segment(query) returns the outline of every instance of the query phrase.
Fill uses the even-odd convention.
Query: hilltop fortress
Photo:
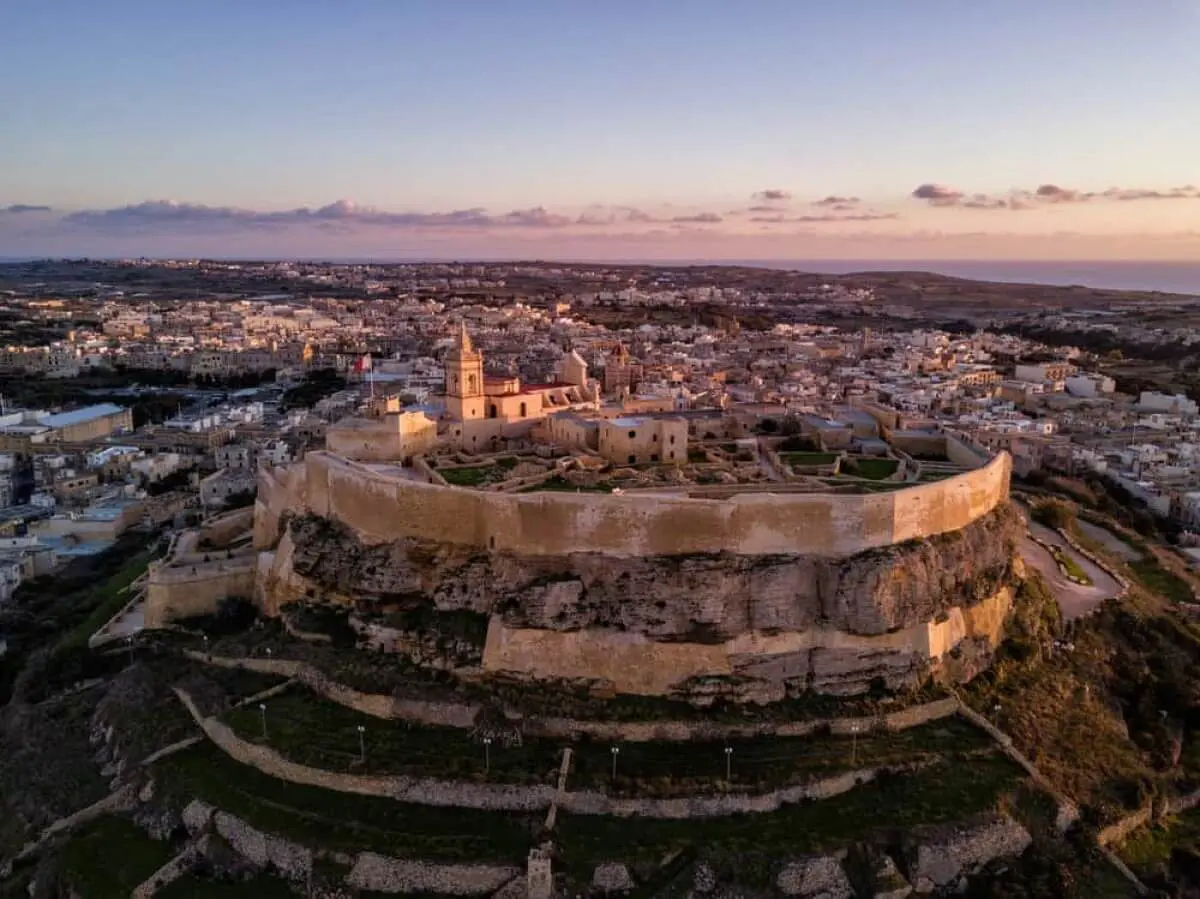
[[[946,434],[885,434],[890,475],[875,482],[843,473],[867,464],[850,452],[778,453],[762,439],[689,441],[689,422],[671,413],[637,417],[607,413],[573,358],[566,361],[573,381],[558,425],[540,405],[533,425],[505,412],[494,427],[520,428],[522,447],[482,456],[463,452],[464,421],[488,422],[481,392],[482,419],[463,418],[462,390],[482,389],[476,354],[464,333],[452,358],[467,358],[471,371],[450,368],[446,412],[439,421],[421,412],[393,411],[331,427],[327,449],[290,466],[261,469],[253,521],[253,545],[217,563],[208,591],[195,564],[152,571],[147,621],[162,624],[232,591],[252,594],[262,613],[294,622],[295,610],[334,609],[347,615],[363,646],[390,651],[467,676],[569,681],[616,693],[772,701],[810,691],[843,695],[913,686],[933,676],[959,682],[985,668],[1004,631],[1021,567],[1014,548],[1024,523],[1008,502],[1010,458],[1004,453],[989,457]],[[616,460],[602,450],[617,429],[623,441]],[[562,434],[582,433],[574,445],[562,446]],[[558,388],[538,387],[548,402]],[[601,438],[588,446],[589,428]]]
[[[425,482],[410,470],[359,463],[327,453],[314,453],[292,468],[262,471],[255,517],[256,593],[265,613],[278,614],[294,602],[341,603],[370,618],[422,608],[432,617],[466,613],[486,619],[486,637],[474,664],[483,673],[588,681],[618,692],[684,695],[718,694],[768,700],[808,690],[846,694],[915,683],[934,671],[959,680],[982,668],[1000,637],[1010,606],[1018,517],[1007,503],[1009,460],[1002,454],[978,469],[942,481],[881,494],[853,495],[752,493],[717,499],[650,493],[489,492]]]

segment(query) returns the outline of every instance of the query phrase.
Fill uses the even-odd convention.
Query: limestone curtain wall
[[[885,493],[857,495],[757,493],[716,500],[645,494],[544,493],[500,494],[431,485],[324,453],[309,453],[301,469],[266,471],[260,481],[260,513],[256,520],[256,539],[267,546],[283,511],[289,508],[340,520],[370,543],[413,537],[532,555],[559,555],[575,552],[595,552],[615,556],[730,552],[738,554],[790,553],[841,556],[959,529],[986,514],[1007,498],[1012,461],[1004,452],[979,469],[938,482]]]

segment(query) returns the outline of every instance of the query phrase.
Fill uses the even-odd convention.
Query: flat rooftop
[[[40,424],[50,428],[61,428],[94,420],[98,418],[121,414],[125,408],[107,402],[69,411],[45,416],[39,420]]]

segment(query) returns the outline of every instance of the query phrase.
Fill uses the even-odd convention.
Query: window
[[[495,404],[491,404],[489,408],[489,413],[488,418],[497,418],[497,408]]]
[[[675,435],[671,435],[669,438],[669,443],[672,445],[676,444],[675,443]]]
[[[673,450],[668,452],[668,458],[673,460],[675,457],[675,453]]]
[[[470,374],[468,377],[468,385],[469,393],[474,394],[477,390],[477,379],[475,374]]]
[[[629,455],[628,458],[628,463],[631,464],[635,464],[637,460],[636,456],[634,455]]]
[[[523,418],[527,416],[527,410],[526,403],[522,402],[520,405],[519,412],[520,417]]]
[[[657,433],[652,435],[652,442],[658,442],[658,435]]]
[[[628,436],[631,440],[636,438],[636,431],[632,430],[628,432]]]
[[[652,454],[650,458],[651,462],[658,462],[659,460],[659,455],[657,454]]]

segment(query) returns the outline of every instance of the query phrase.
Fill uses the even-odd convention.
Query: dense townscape
[[[965,281],[908,271],[825,275],[745,267],[524,263],[408,264],[73,260],[0,265],[0,748],[10,762],[0,773],[0,896],[230,895],[763,896],[833,897],[1193,895],[1200,651],[1200,398],[1197,297]],[[96,863],[121,845],[120,866]]]

